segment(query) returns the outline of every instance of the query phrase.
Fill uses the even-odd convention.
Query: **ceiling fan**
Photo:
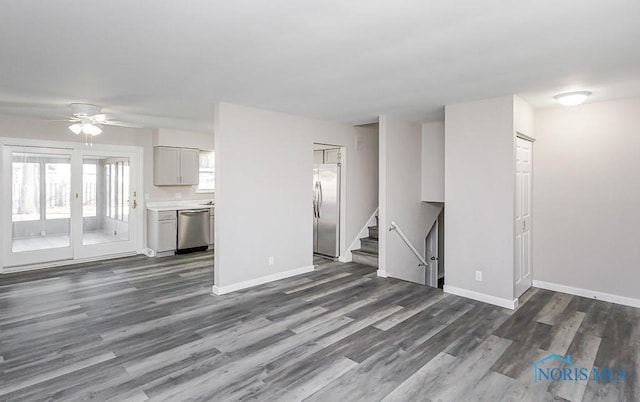
[[[113,120],[108,119],[107,115],[101,113],[101,108],[95,105],[80,103],[71,103],[71,110],[72,116],[68,116],[68,120],[63,120],[73,123],[68,127],[73,133],[78,135],[82,133],[89,136],[95,136],[102,133],[102,125],[135,128],[142,128],[142,125]]]

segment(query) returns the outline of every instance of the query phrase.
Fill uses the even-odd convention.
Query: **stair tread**
[[[357,250],[353,250],[352,253],[367,255],[372,256],[378,257],[378,253],[376,252],[366,250],[358,249]]]
[[[365,238],[360,238],[361,241],[370,242],[379,242],[379,240],[378,238],[368,237],[363,237]]]

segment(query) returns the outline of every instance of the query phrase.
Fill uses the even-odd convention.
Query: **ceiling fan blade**
[[[105,122],[108,120],[106,115],[102,113],[100,114],[98,114],[90,116],[91,118],[92,119],[101,124],[106,124]]]
[[[105,125],[121,127],[132,128],[143,128],[144,126],[139,124],[110,120],[106,121],[103,121],[99,123]]]
[[[68,118],[64,119],[47,119],[43,121],[54,122],[79,122],[80,120],[81,119],[73,118]]]

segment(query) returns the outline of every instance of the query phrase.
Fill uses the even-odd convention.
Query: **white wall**
[[[424,284],[425,272],[424,267],[418,268],[418,260],[397,233],[388,231],[392,220],[397,224],[424,258],[424,245],[426,236],[441,209],[441,205],[428,204],[421,201],[422,177],[422,128],[419,124],[388,116],[380,116],[380,191],[379,264],[380,274]]]
[[[521,98],[517,96],[513,96],[513,108],[514,130],[516,134],[523,134],[531,138],[536,138],[535,125],[535,115],[533,107]]]
[[[640,248],[638,231],[640,220],[640,98],[589,104],[574,107],[537,110],[535,120],[537,139],[534,145],[533,234],[533,274],[535,280],[631,298],[640,299]]]
[[[445,151],[445,133],[444,122],[434,122],[422,125],[422,165],[421,169],[422,173],[422,200],[432,202],[444,202],[444,169],[445,165],[444,161]]]
[[[445,286],[453,287],[499,299],[504,302],[513,301],[514,220],[514,196],[515,186],[514,153],[514,100],[512,95],[498,98],[473,102],[447,105],[445,111],[445,256]],[[475,270],[483,271],[483,282],[475,281]]]
[[[377,206],[377,159],[378,147],[377,130],[370,128],[355,128],[346,125],[309,119],[225,103],[216,104],[215,131],[216,167],[216,241],[215,282],[218,289],[231,288],[270,276],[280,275],[312,265],[312,194],[313,142],[345,146],[345,160],[342,189],[346,197],[342,212],[345,218],[346,239],[342,239],[342,245],[352,243]],[[268,260],[271,255],[275,258],[275,264],[269,267]]]
[[[205,133],[181,130],[169,129],[162,128],[160,129],[154,129],[152,135],[153,146],[163,146],[178,147],[195,148],[203,150],[214,150],[214,137],[212,133]]]

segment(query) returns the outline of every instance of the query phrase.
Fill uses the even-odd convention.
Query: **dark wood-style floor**
[[[391,401],[441,400],[448,401],[593,400],[640,401],[638,382],[640,339],[640,310],[533,288],[526,296],[528,300],[515,312],[394,279],[376,278],[375,268],[354,264],[326,263],[312,273],[220,297],[211,295],[212,253],[203,253],[154,259],[142,256],[38,272],[0,276],[0,400],[168,400]],[[579,366],[626,367],[629,377],[626,381],[544,382],[534,384],[532,362],[550,353],[569,354]]]

